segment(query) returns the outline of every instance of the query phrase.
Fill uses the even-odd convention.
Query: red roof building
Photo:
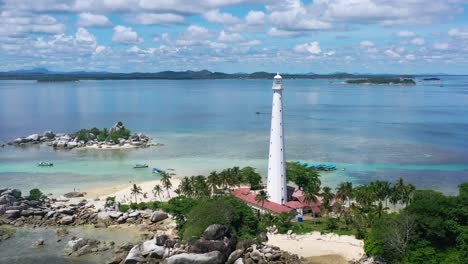
[[[257,195],[248,188],[240,188],[235,190],[231,193],[231,194],[247,203],[251,206],[259,210],[262,210],[262,204],[259,202],[255,200],[256,196]],[[269,201],[265,201],[263,205],[263,209],[266,210],[279,214],[285,212],[290,212],[294,209],[283,205]]]
[[[263,205],[263,209],[279,214],[283,212],[289,212],[297,210],[307,211],[312,210],[315,214],[320,213],[320,207],[322,203],[322,198],[317,196],[317,203],[306,203],[303,192],[301,190],[295,189],[291,196],[291,200],[283,205],[269,201],[265,201]],[[231,194],[240,199],[246,202],[251,206],[257,209],[262,210],[262,204],[255,200],[256,194],[248,188],[241,188],[234,190]]]

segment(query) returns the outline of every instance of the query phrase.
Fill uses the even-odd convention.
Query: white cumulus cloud
[[[181,24],[185,22],[185,18],[183,16],[175,14],[167,13],[141,13],[143,14],[139,14],[134,18],[130,18],[129,21],[132,22],[136,24],[151,25],[162,24]]]
[[[143,39],[139,37],[137,32],[133,31],[134,30],[130,27],[126,27],[121,25],[118,25],[114,27],[114,32],[112,37],[112,41],[125,44],[139,43],[143,43],[144,41]]]
[[[310,43],[305,43],[296,45],[294,48],[295,51],[301,53],[320,54],[321,52],[321,50],[319,42],[315,41],[314,41]]]
[[[232,24],[237,23],[241,20],[237,17],[236,17],[229,13],[223,13],[218,10],[219,9],[214,9],[216,10],[212,10],[204,14],[203,17],[209,22],[223,24]]]
[[[83,27],[104,27],[111,26],[112,24],[109,19],[105,16],[104,15],[94,14],[87,12],[85,13],[80,13],[78,16],[78,23],[77,21],[78,26]]]
[[[416,35],[416,33],[412,31],[403,30],[403,31],[396,32],[398,33],[396,35],[399,37],[415,37]]]
[[[230,43],[234,42],[238,42],[243,40],[244,38],[238,33],[227,33],[223,30],[219,33],[218,41],[223,42],[230,42]]]

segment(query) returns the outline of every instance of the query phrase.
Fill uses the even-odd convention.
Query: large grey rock
[[[66,208],[62,208],[56,211],[58,212],[56,213],[68,215],[73,215],[74,212],[73,211],[71,208],[65,207]]]
[[[218,224],[215,224],[208,226],[204,232],[203,237],[204,238],[208,240],[221,240],[225,237],[223,236],[227,236],[229,232],[229,228],[223,225]]]
[[[14,144],[18,144],[30,142],[31,141],[25,138],[17,138],[13,140],[13,141]]]
[[[68,256],[69,255],[75,252],[79,249],[86,245],[87,243],[87,241],[82,238],[79,238],[75,240],[70,240],[67,244],[66,249],[65,247],[65,252]]]
[[[160,211],[157,211],[153,212],[150,218],[151,222],[155,223],[163,220],[168,218],[168,217],[167,213]]]
[[[142,255],[140,250],[140,246],[139,245],[135,245],[130,251],[127,256],[124,262],[124,264],[132,264],[140,262],[142,262],[145,260]]]
[[[0,214],[4,214],[6,210],[6,208],[9,206],[5,204],[1,205],[0,203]]]
[[[74,222],[74,216],[65,216],[61,218],[60,223],[64,225],[68,225]]]
[[[140,212],[136,211],[135,212],[129,213],[127,217],[128,219],[128,217],[133,218],[135,218],[139,216],[140,214]]]
[[[66,193],[63,195],[67,198],[71,198],[84,197],[85,193],[79,192],[68,192],[70,193]]]
[[[55,134],[51,131],[45,131],[42,136],[46,138],[51,139],[55,137]]]
[[[194,254],[184,253],[172,256],[166,259],[166,263],[169,264],[221,264],[222,262],[222,256],[221,252],[217,251],[201,254]]]
[[[39,135],[37,134],[32,134],[28,136],[27,135],[26,140],[33,141],[38,141],[39,139]]]
[[[163,246],[164,246],[166,241],[167,241],[168,237],[168,236],[164,234],[159,236],[158,235],[155,239],[156,243],[156,245]]]
[[[9,191],[5,191],[0,198],[0,204],[9,204],[7,205],[11,206],[16,202],[18,197],[15,197],[13,194],[12,190],[7,190]],[[20,192],[19,196],[22,194]]]
[[[7,218],[11,219],[15,219],[19,217],[20,216],[20,212],[22,211],[18,210],[6,210],[4,214]]]
[[[161,258],[162,258],[165,252],[165,250],[164,246],[161,246],[157,245],[155,239],[154,239],[143,242],[140,248],[141,254],[144,256],[146,256],[150,254],[153,256],[155,256],[155,255]]]
[[[34,240],[32,244],[32,247],[35,248],[40,248],[44,246],[44,240],[42,239],[37,239],[39,240]]]
[[[244,252],[244,250],[240,249],[236,249],[238,250],[233,251],[229,256],[226,263],[228,264],[232,264],[236,262],[237,260],[237,259],[241,258]]]
[[[123,215],[123,213],[121,212],[114,211],[110,211],[109,213],[109,217],[113,219],[117,219]]]
[[[244,262],[242,258],[238,258],[233,264],[244,264]]]
[[[34,211],[30,210],[22,210],[20,214],[22,216],[28,217],[29,216],[34,214]]]
[[[49,218],[53,216],[56,212],[57,211],[52,210],[50,212],[49,210],[46,214],[46,217]]]

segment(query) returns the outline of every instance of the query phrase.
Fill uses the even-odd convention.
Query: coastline
[[[115,196],[115,201],[123,204],[127,204],[135,202],[135,197],[131,193],[131,189],[134,183],[141,188],[143,194],[146,193],[146,198],[142,195],[138,195],[138,202],[163,201],[167,201],[171,198],[177,196],[177,195],[174,191],[178,186],[182,178],[181,176],[174,176],[171,180],[172,185],[172,189],[169,190],[169,197],[167,191],[165,190],[161,193],[160,197],[154,197],[152,190],[155,185],[160,183],[159,179],[147,181],[134,182],[130,181],[127,183],[120,183],[112,185],[105,187],[98,187],[84,190],[86,194],[84,198],[90,199],[94,199],[99,198],[99,200],[93,202],[97,208],[104,208],[105,201],[107,197]]]

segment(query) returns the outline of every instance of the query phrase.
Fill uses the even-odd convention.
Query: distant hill
[[[237,73],[231,74],[220,72],[212,72],[207,70],[195,71],[164,71],[151,73],[151,72],[116,73],[106,72],[89,72],[85,71],[65,72],[56,72],[50,71],[44,68],[35,68],[33,69],[27,69],[3,72],[0,72],[0,79],[23,80],[54,81],[54,80],[61,81],[94,80],[119,80],[142,79],[157,79],[180,80],[224,79],[272,79],[276,73],[263,72],[265,71],[250,73]],[[386,77],[391,76],[397,78],[414,78],[410,75],[393,75],[383,74],[379,75],[373,74],[354,74],[339,72],[329,74],[318,74],[314,73],[298,74],[282,74],[283,79],[320,79],[329,78],[342,79],[365,78],[374,78],[379,76]]]

